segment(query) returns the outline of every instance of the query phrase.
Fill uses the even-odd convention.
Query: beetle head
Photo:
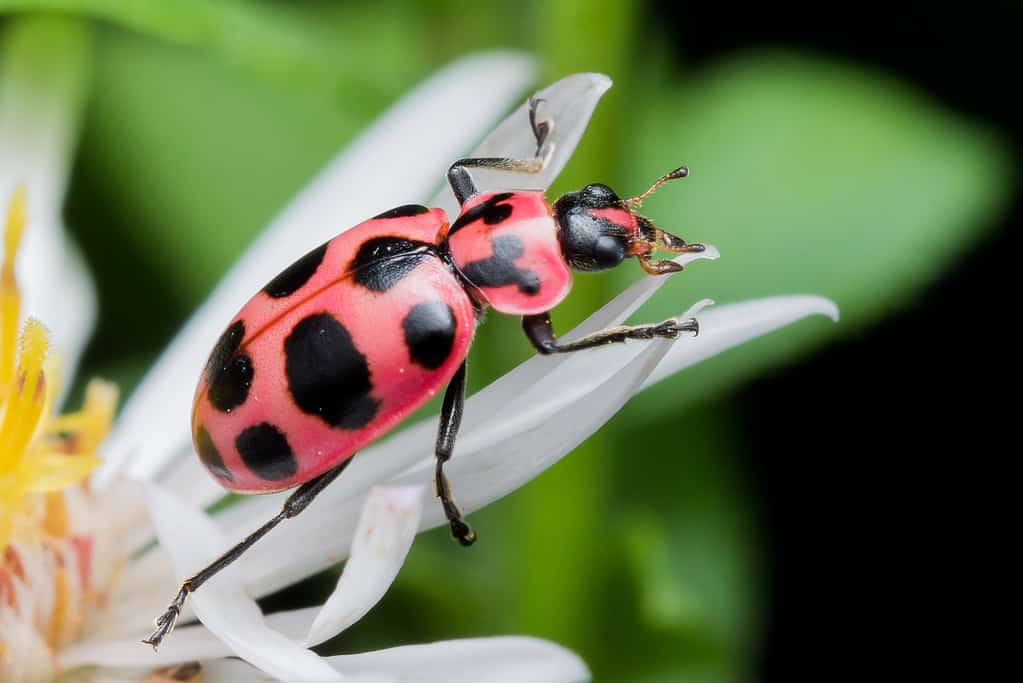
[[[653,261],[650,256],[659,248],[676,253],[704,251],[702,244],[688,244],[682,239],[660,229],[649,219],[636,213],[643,200],[667,182],[688,176],[688,169],[683,165],[658,179],[648,190],[639,196],[623,200],[607,185],[596,183],[587,185],[579,191],[565,194],[556,201],[553,208],[558,227],[559,242],[566,260],[573,269],[581,271],[601,271],[618,266],[627,256],[635,256],[648,274],[663,274],[681,270],[682,266],[672,261]]]

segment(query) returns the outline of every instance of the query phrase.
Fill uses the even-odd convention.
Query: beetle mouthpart
[[[688,243],[681,238],[655,227],[655,244],[660,247],[668,251],[675,253],[698,253],[702,252],[706,249],[705,245],[698,243]]]
[[[663,275],[678,272],[684,269],[683,265],[670,260],[652,261],[647,253],[637,257],[641,266],[646,273],[650,275]]]

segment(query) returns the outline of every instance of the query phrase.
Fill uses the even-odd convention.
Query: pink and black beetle
[[[529,121],[538,146],[533,159],[468,158],[452,164],[447,179],[462,209],[450,225],[442,209],[403,205],[359,224],[310,252],[274,278],[242,308],[216,343],[198,382],[192,414],[192,435],[200,460],[224,488],[241,493],[264,493],[297,487],[279,514],[203,570],[186,580],[146,641],[156,647],[173,628],[188,594],[238,557],[277,524],[300,513],[345,468],[359,449],[382,436],[446,385],[436,446],[436,489],[455,539],[468,547],[476,538],[454,501],[442,466],[451,457],[461,417],[466,379],[466,359],[477,322],[486,307],[522,317],[525,334],[540,354],[571,352],[630,339],[672,338],[698,330],[695,320],[670,319],[656,324],[613,327],[565,344],[553,334],[550,311],[568,295],[572,272],[611,269],[633,255],[649,275],[681,270],[676,262],[651,260],[657,247],[676,253],[704,250],[665,232],[633,210],[663,183],[688,175],[685,166],[664,175],[639,197],[622,200],[605,184],[590,184],[549,204],[542,191],[478,192],[467,170],[476,167],[533,173],[543,170],[552,149],[547,140],[550,122],[537,122],[538,98],[530,100]]]

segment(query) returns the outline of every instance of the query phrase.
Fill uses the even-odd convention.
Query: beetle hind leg
[[[156,619],[156,628],[143,642],[157,649],[163,639],[172,632],[180,615],[189,594],[196,591],[207,581],[237,559],[253,545],[281,522],[296,516],[304,510],[329,484],[333,482],[350,463],[353,458],[349,458],[343,463],[314,479],[303,484],[285,500],[281,512],[200,571],[183,582],[178,592],[163,614]]]

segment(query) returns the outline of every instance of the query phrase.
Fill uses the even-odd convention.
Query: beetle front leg
[[[571,342],[559,342],[553,331],[550,312],[523,317],[523,330],[536,350],[543,355],[572,352],[613,343],[622,343],[630,339],[677,338],[685,331],[697,336],[699,332],[699,323],[694,319],[684,320],[673,318],[658,323],[634,326],[617,326],[596,332]]]
[[[529,121],[536,143],[536,151],[533,158],[525,159],[501,158],[466,158],[458,160],[450,167],[447,175],[448,181],[460,205],[479,192],[468,171],[469,168],[485,168],[526,173],[538,173],[544,169],[549,161],[553,150],[553,145],[547,142],[550,132],[553,128],[553,122],[548,120],[537,121],[536,112],[543,99],[532,97],[529,101]]]
[[[444,396],[435,450],[436,462],[435,479],[436,495],[440,500],[449,523],[452,537],[464,546],[471,546],[478,537],[466,521],[453,499],[449,483],[443,472],[443,466],[451,457],[460,425],[464,401],[467,368],[464,360],[450,382]]]

